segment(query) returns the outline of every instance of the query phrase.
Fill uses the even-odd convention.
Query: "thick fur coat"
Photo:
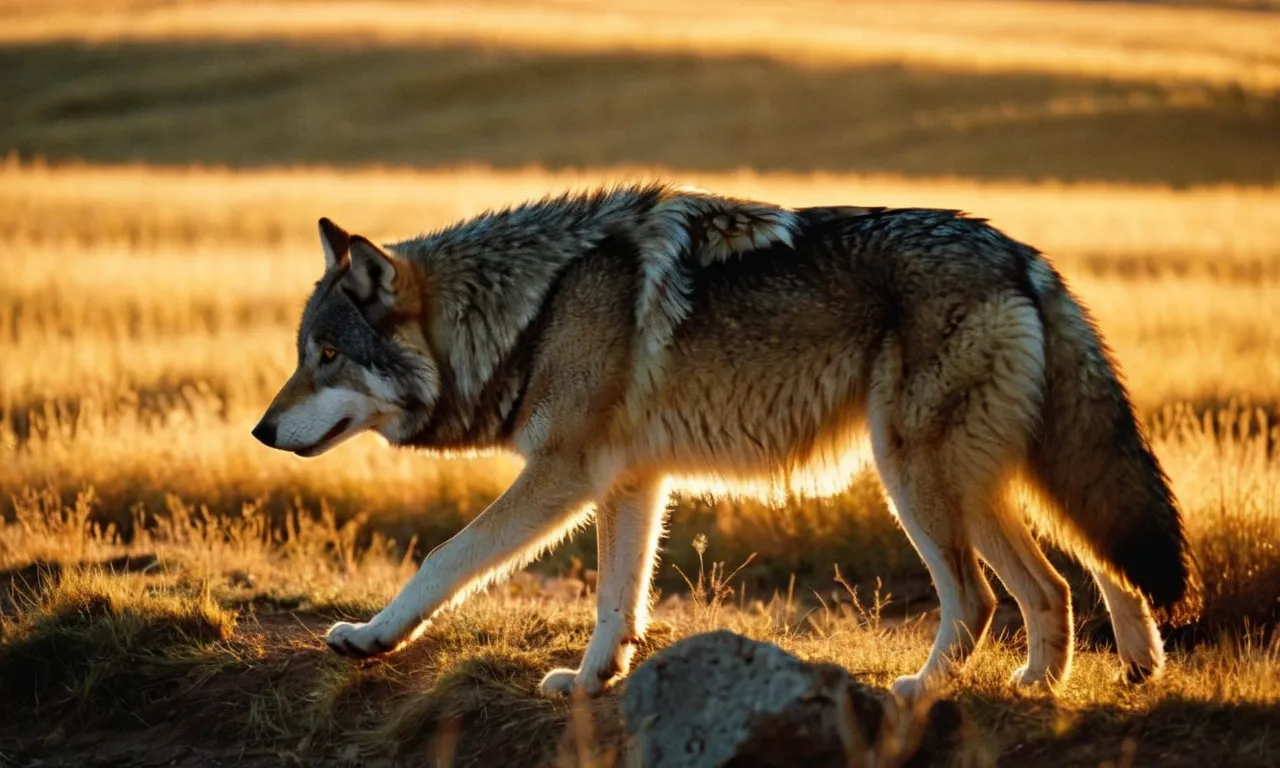
[[[598,624],[579,669],[549,671],[544,690],[599,692],[625,674],[648,617],[649,584],[671,490],[705,488],[772,498],[839,491],[866,459],[874,461],[894,511],[934,578],[943,620],[925,666],[894,684],[897,694],[915,698],[949,676],[984,639],[996,598],[978,562],[985,560],[1018,601],[1028,630],[1028,662],[1013,675],[1018,684],[1063,681],[1071,666],[1072,628],[1069,590],[1031,533],[1039,529],[1080,559],[1096,578],[1115,624],[1119,654],[1133,680],[1159,672],[1164,656],[1155,618],[1185,619],[1197,611],[1197,583],[1175,499],[1134,415],[1115,362],[1086,311],[1045,256],[978,219],[948,210],[845,207],[789,208],[653,183],[546,199],[483,215],[430,234],[381,247],[321,219],[325,271],[304,312],[298,338],[298,367],[253,432],[267,445],[305,455],[322,453],[361,431],[376,430],[390,442],[447,455],[512,450],[527,462],[510,488],[461,532],[431,553],[393,601],[367,623],[332,626],[326,641],[339,653],[363,657],[392,651],[409,642],[434,614],[536,557],[594,514],[599,536]],[[1041,502],[1025,508],[1010,501],[1010,483],[1035,491]]]

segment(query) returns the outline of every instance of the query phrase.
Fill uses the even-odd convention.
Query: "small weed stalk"
[[[696,617],[696,624],[702,630],[717,626],[721,606],[735,594],[731,583],[737,575],[755,559],[756,553],[752,552],[734,571],[725,575],[725,562],[713,562],[708,573],[704,558],[708,545],[707,537],[703,534],[697,534],[693,540],[692,545],[699,558],[699,566],[696,581],[690,579],[678,565],[674,566],[689,587]]]
[[[850,600],[848,605],[841,604],[842,611],[845,615],[854,619],[860,629],[867,629],[875,631],[880,629],[883,610],[890,602],[891,594],[883,590],[883,584],[881,578],[877,576],[875,589],[872,595],[870,604],[864,604],[858,596],[857,587],[849,583],[842,574],[838,565],[834,565],[834,581],[846,590]]]

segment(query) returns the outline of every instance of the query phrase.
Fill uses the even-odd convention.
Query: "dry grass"
[[[320,266],[309,222],[326,213],[381,238],[419,231],[503,202],[626,175],[623,171],[539,172],[262,171],[24,166],[10,163],[0,185],[7,278],[0,295],[0,333],[15,364],[0,369],[0,490],[11,499],[0,535],[0,565],[7,577],[0,668],[20,719],[55,729],[52,742],[20,742],[32,754],[79,754],[85,747],[55,726],[73,715],[101,725],[148,723],[118,731],[114,748],[139,760],[156,758],[158,745],[207,743],[180,724],[216,720],[216,733],[269,763],[290,748],[319,759],[419,755],[446,748],[463,763],[557,756],[570,708],[532,695],[540,671],[573,662],[589,634],[591,610],[578,581],[526,575],[435,625],[415,649],[387,664],[353,668],[321,651],[318,634],[332,617],[366,617],[408,575],[417,556],[452,533],[497,494],[519,466],[512,458],[442,463],[359,439],[331,455],[307,462],[259,448],[247,431],[289,368],[296,313]],[[1181,192],[1140,187],[983,184],[953,180],[670,172],[682,181],[799,204],[823,201],[963,206],[1050,250],[1095,309],[1121,359],[1183,506],[1208,589],[1207,614],[1175,661],[1168,679],[1138,692],[1115,687],[1106,625],[1091,587],[1076,591],[1084,647],[1072,685],[1052,699],[1016,697],[1002,684],[1019,651],[1017,634],[996,645],[955,688],[971,725],[965,754],[1031,765],[1052,756],[1083,766],[1118,757],[1132,736],[1141,756],[1258,765],[1275,746],[1262,723],[1280,695],[1273,629],[1280,572],[1280,473],[1275,392],[1280,391],[1280,297],[1271,189],[1212,188]],[[725,625],[806,656],[842,663],[874,684],[918,665],[929,643],[931,591],[921,564],[887,513],[875,481],[865,476],[833,502],[795,502],[782,515],[757,505],[686,499],[677,505],[659,584],[677,596],[702,557],[682,542],[703,533],[714,559],[738,563],[755,553],[726,604],[674,597],[664,600],[652,650],[668,638]],[[879,576],[890,584],[885,623],[854,610],[829,579],[833,563],[864,589]],[[594,562],[589,533],[534,571],[579,573]],[[612,698],[594,708],[605,745],[620,749]],[[1263,407],[1225,406],[1232,397]]]
[[[9,252],[0,329],[24,364],[0,368],[0,407],[19,414],[45,404],[74,401],[90,408],[138,395],[142,412],[155,410],[144,400],[197,382],[212,393],[183,396],[198,413],[209,400],[239,424],[255,410],[292,363],[290,339],[300,302],[319,272],[313,221],[325,214],[376,237],[393,238],[435,227],[492,206],[557,190],[645,174],[641,169],[570,173],[457,171],[436,173],[311,171],[240,173],[190,170],[46,169],[10,165],[0,172],[0,226]],[[873,204],[964,207],[1053,255],[1096,311],[1127,368],[1140,402],[1148,411],[1173,402],[1223,402],[1237,396],[1268,402],[1280,386],[1277,364],[1277,283],[1269,278],[1280,275],[1280,232],[1270,223],[1280,198],[1275,190],[1218,188],[1182,193],[1139,187],[984,184],[875,177],[720,174],[675,171],[665,175],[732,193],[761,196],[796,204],[819,204],[839,200]]]
[[[855,3],[829,2],[728,4],[454,3],[143,3],[95,1],[24,4],[0,19],[1,148],[100,162],[192,163],[243,166],[387,164],[439,168],[476,164],[507,169],[643,165],[709,170],[816,171],[1170,184],[1274,184],[1280,176],[1280,104],[1272,93],[1280,67],[1280,16],[1145,4],[1017,2]]]
[[[1168,676],[1141,690],[1112,684],[1117,667],[1098,597],[1069,563],[1082,648],[1071,684],[1054,695],[1017,695],[1004,684],[1022,649],[1016,612],[1006,601],[997,620],[1006,633],[952,690],[967,719],[965,759],[976,765],[1265,765],[1280,748],[1274,721],[1280,696],[1280,229],[1279,146],[1280,16],[1192,4],[1014,2],[934,3],[728,3],[478,4],[277,0],[267,3],[0,0],[0,148],[56,161],[0,165],[0,761],[278,765],[452,758],[459,764],[574,764],[570,705],[532,695],[542,671],[576,663],[592,627],[590,530],[533,569],[437,621],[415,647],[383,663],[353,665],[325,651],[319,635],[333,618],[367,618],[405,579],[420,556],[477,514],[519,469],[513,458],[439,462],[360,438],[321,458],[303,461],[259,447],[248,431],[292,365],[296,315],[322,264],[313,223],[323,214],[379,240],[414,234],[490,207],[559,190],[655,173],[720,191],[796,203],[962,207],[1050,253],[1099,317],[1178,494],[1208,589],[1205,620],[1177,637]],[[694,497],[676,503],[658,582],[663,593],[645,655],[681,635],[726,626],[884,684],[924,659],[935,621],[928,577],[867,474],[839,498],[770,508]],[[622,754],[613,697],[592,706],[596,747]],[[700,569],[755,557],[731,584],[698,591]],[[830,575],[836,566],[865,601],[879,578],[889,594],[859,605]]]
[[[616,0],[605,5],[578,0],[550,4],[363,1],[324,3],[282,0],[266,3],[205,1],[176,4],[143,4],[121,0],[62,1],[55,11],[39,0],[6,0],[0,7],[7,14],[0,35],[3,42],[211,39],[372,40],[382,43],[480,43],[514,48],[595,53],[626,49],[661,55],[737,56],[762,54],[784,62],[817,65],[910,64],[982,73],[1031,72],[1150,81],[1178,80],[1269,91],[1280,86],[1280,17],[1219,7],[984,0],[957,3],[923,0],[891,3],[808,0],[802,3],[755,2],[748,13],[727,0],[691,4],[668,0]]]
[[[41,576],[54,583],[34,594],[19,592],[17,599],[23,604],[13,618],[5,617],[0,648],[0,679],[7,693],[4,704],[6,718],[43,714],[41,710],[72,710],[90,717],[105,710],[120,714],[139,709],[168,694],[182,682],[174,668],[214,658],[218,652],[210,647],[230,640],[235,632],[236,615],[212,600],[207,592],[186,593],[154,588],[145,576],[120,575],[104,570],[68,570],[56,576]]]
[[[21,741],[17,759],[48,757],[85,748],[86,737],[96,733],[116,759],[134,763],[172,759],[175,739],[186,745],[188,763],[234,754],[253,765],[288,758],[328,765],[331,761],[450,758],[457,764],[581,765],[574,739],[585,732],[569,701],[540,699],[534,691],[543,670],[575,661],[592,629],[593,606],[580,581],[522,577],[437,620],[411,649],[380,663],[354,665],[327,652],[318,635],[331,618],[362,615],[387,596],[409,567],[376,544],[361,554],[347,544],[351,534],[318,516],[301,513],[302,534],[272,541],[256,512],[214,537],[188,512],[176,507],[177,521],[124,548],[111,536],[91,533],[84,539],[98,555],[113,555],[106,565],[42,566],[7,575],[2,596],[16,606],[0,623],[0,679],[6,687],[4,739],[21,728],[43,737]],[[1078,653],[1072,683],[1053,694],[1015,695],[1004,682],[1022,654],[1018,635],[996,639],[952,688],[965,722],[960,759],[965,765],[1034,765],[1097,765],[1136,749],[1137,765],[1265,765],[1280,745],[1266,723],[1280,702],[1280,659],[1275,648],[1250,636],[1177,654],[1165,678],[1136,690],[1117,684],[1115,657],[1105,648]],[[861,595],[830,580],[813,601],[776,593],[756,601],[711,561],[695,578],[708,589],[662,599],[641,660],[676,637],[723,627],[779,645],[804,659],[840,663],[867,684],[882,685],[917,666],[927,653],[933,629],[928,619],[900,624],[886,619],[892,595]],[[590,753],[626,756],[613,696],[589,707]],[[21,507],[24,521],[59,519],[75,528],[80,512],[32,505]],[[26,530],[24,542],[61,541],[71,532]],[[74,732],[56,725],[76,721]]]
[[[376,510],[374,525],[403,542],[415,534],[426,548],[448,536],[495,496],[519,467],[503,456],[471,463],[431,461],[360,437],[335,454],[308,461],[260,449],[247,432],[292,365],[296,314],[320,267],[312,222],[326,214],[374,236],[389,238],[428,229],[504,202],[642,173],[639,169],[569,173],[460,171],[438,172],[300,170],[255,172],[26,166],[10,163],[0,174],[0,207],[9,271],[0,295],[0,336],[11,340],[10,365],[0,368],[0,442],[12,455],[0,467],[0,491],[7,496],[50,487],[64,500],[91,486],[102,501],[99,515],[128,529],[134,505],[152,515],[167,514],[170,494],[223,514],[237,511],[247,498],[281,514],[296,502],[330,503],[344,519],[362,509]],[[1052,253],[1096,311],[1149,422],[1174,404],[1190,403],[1195,414],[1214,412],[1234,399],[1262,407],[1270,419],[1237,432],[1260,443],[1220,442],[1218,430],[1167,418],[1157,433],[1159,450],[1191,508],[1211,511],[1254,504],[1265,521],[1275,508],[1274,470],[1266,453],[1280,389],[1280,288],[1277,231],[1267,223],[1280,197],[1274,190],[1218,188],[1181,192],[1138,187],[988,184],[875,177],[684,173],[666,175],[725,191],[801,204],[838,201],[963,207],[991,217],[996,224]],[[808,574],[869,548],[878,554],[847,565],[858,576],[920,574],[918,561],[887,517],[875,483],[865,480],[835,503],[805,503],[785,519],[689,500],[676,515],[676,534],[689,535],[709,525],[732,558],[761,550],[765,580],[794,571]],[[1252,487],[1217,495],[1223,474],[1247,459]],[[569,552],[590,559],[589,541]],[[825,542],[817,548],[796,545],[809,537]]]

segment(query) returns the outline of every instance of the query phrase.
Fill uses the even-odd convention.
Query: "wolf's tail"
[[[1045,329],[1046,388],[1041,428],[1031,444],[1028,459],[1030,478],[1050,503],[1043,522],[1060,541],[1081,556],[1127,581],[1148,599],[1159,618],[1177,625],[1197,618],[1201,605],[1200,580],[1184,534],[1180,512],[1165,474],[1137,420],[1117,365],[1085,307],[1076,300],[1050,263],[1037,255],[1029,265],[1031,288],[1036,295]]]

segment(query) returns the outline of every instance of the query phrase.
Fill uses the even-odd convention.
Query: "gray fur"
[[[980,561],[989,564],[1015,596],[1027,622],[1028,660],[1013,678],[1025,685],[1063,681],[1069,673],[1072,643],[1071,593],[1003,492],[1008,480],[1023,476],[1045,496],[1029,520],[1055,537],[1094,572],[1117,627],[1118,649],[1135,678],[1158,673],[1164,656],[1150,607],[1193,616],[1197,585],[1175,498],[1135,419],[1117,367],[1087,313],[1043,255],[979,219],[952,210],[831,207],[790,208],[652,183],[534,201],[380,248],[329,223],[320,226],[327,268],[302,316],[298,369],[268,409],[256,435],[274,446],[312,456],[363,430],[376,429],[390,441],[439,453],[512,450],[527,461],[515,483],[479,517],[425,560],[419,573],[368,624],[335,624],[326,639],[336,651],[361,657],[391,651],[409,642],[425,620],[552,546],[594,511],[599,522],[601,619],[579,670],[554,670],[542,684],[547,692],[579,687],[595,694],[625,673],[647,618],[649,581],[669,489],[723,490],[772,498],[783,492],[830,493],[845,487],[867,440],[894,509],[931,572],[942,603],[942,624],[926,665],[894,686],[903,697],[917,697],[960,664],[984,639],[996,602]]]

